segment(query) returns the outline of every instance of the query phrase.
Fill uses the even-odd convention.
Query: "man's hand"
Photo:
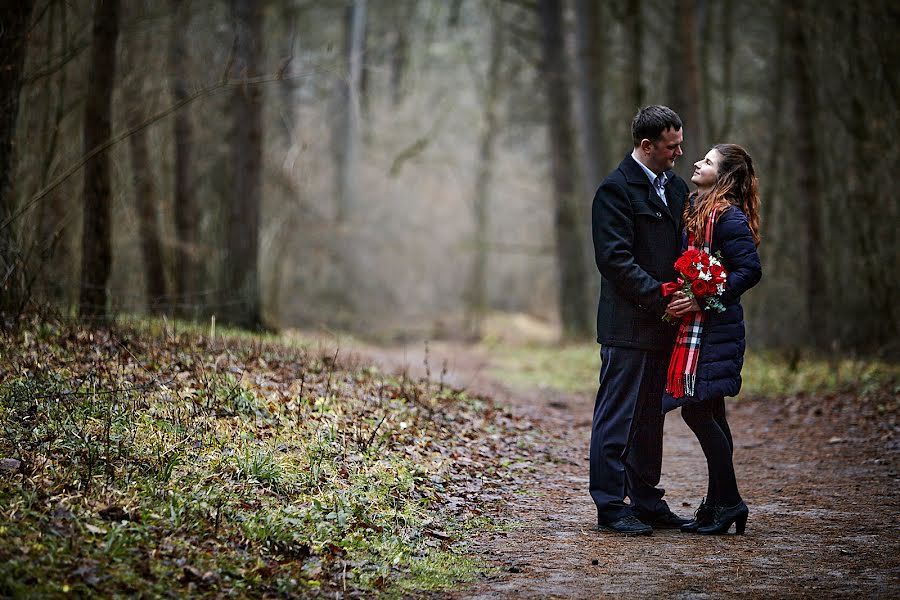
[[[681,319],[685,315],[691,312],[702,310],[694,297],[693,299],[680,291],[673,294],[673,298],[666,309],[666,313],[672,317],[677,319]]]

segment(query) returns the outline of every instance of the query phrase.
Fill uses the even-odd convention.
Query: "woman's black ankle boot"
[[[706,525],[711,522],[715,512],[715,507],[712,505],[707,503],[704,497],[696,511],[692,520],[680,527],[681,532],[695,533],[699,527]]]
[[[736,534],[740,535],[744,534],[749,512],[748,508],[745,503],[742,501],[731,507],[715,507],[715,512],[709,523],[697,528],[696,533],[708,535],[721,535],[727,533],[732,523],[736,525]]]

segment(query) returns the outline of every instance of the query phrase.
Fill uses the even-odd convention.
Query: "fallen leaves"
[[[1,338],[0,354],[15,357],[0,365],[0,413],[7,432],[0,445],[0,470],[13,473],[30,464],[29,479],[4,477],[0,482],[0,512],[10,528],[3,535],[30,549],[38,542],[47,549],[22,561],[0,546],[0,576],[16,578],[33,572],[38,592],[90,562],[90,576],[75,593],[160,595],[178,588],[193,595],[282,595],[285,590],[371,590],[441,586],[469,575],[474,567],[462,554],[466,527],[491,527],[483,516],[513,493],[530,464],[528,450],[534,426],[486,398],[364,366],[342,364],[338,352],[321,353],[240,336],[219,335],[214,343],[186,327],[177,332],[144,325],[92,330],[60,323],[33,333],[27,328]]]

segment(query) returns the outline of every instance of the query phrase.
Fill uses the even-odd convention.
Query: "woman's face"
[[[716,149],[711,149],[704,158],[694,163],[694,171],[691,180],[699,189],[710,189],[715,183],[717,179],[718,169],[721,156]]]

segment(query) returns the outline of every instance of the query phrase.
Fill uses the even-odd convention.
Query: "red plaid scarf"
[[[701,310],[688,313],[682,317],[668,369],[666,391],[675,398],[680,398],[686,395],[693,396],[695,392],[696,375],[705,313]],[[711,244],[716,213],[715,208],[711,213],[705,230],[704,243],[702,249],[709,254]],[[689,250],[697,250],[693,236],[689,234]]]

